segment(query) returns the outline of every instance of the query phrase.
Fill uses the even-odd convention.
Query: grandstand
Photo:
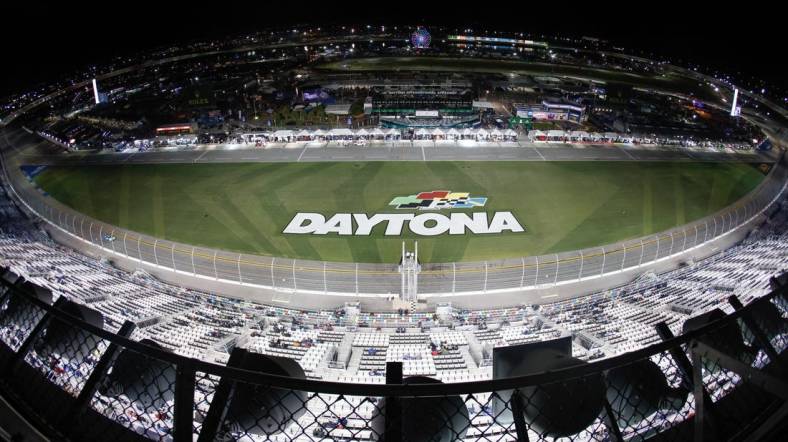
[[[343,28],[325,36],[308,32],[240,39],[244,57],[232,47],[205,45],[206,52],[172,49],[167,57],[102,74],[117,102],[95,106],[78,86],[66,86],[15,104],[3,130],[0,220],[0,431],[9,417],[53,440],[264,441],[493,441],[766,440],[786,430],[788,316],[788,167],[780,138],[761,138],[781,123],[754,114],[730,124],[723,94],[699,90],[712,80],[663,66],[566,49],[519,38],[448,36],[414,48],[431,55],[413,56],[400,30],[348,36]],[[364,192],[355,175],[380,173],[375,167],[362,171],[360,162],[394,162],[439,177],[438,164],[460,159],[448,179],[471,189],[409,191],[342,215],[357,222],[382,206],[386,216],[433,216],[436,225],[457,204],[456,216],[486,204],[485,181],[504,181],[490,173],[470,174],[468,168],[512,163],[521,181],[520,161],[542,161],[564,186],[563,170],[581,161],[595,170],[567,191],[591,200],[589,180],[625,192],[639,183],[615,182],[600,174],[601,162],[655,161],[650,167],[680,169],[687,163],[734,164],[709,181],[710,195],[752,185],[727,202],[688,214],[683,193],[672,202],[660,192],[705,184],[691,169],[645,185],[643,206],[605,206],[605,196],[584,208],[543,197],[540,204],[570,207],[558,217],[581,218],[595,213],[617,233],[625,228],[624,213],[636,210],[632,235],[527,256],[502,254],[488,238],[502,231],[465,226],[478,236],[440,246],[482,249],[484,261],[433,262],[403,240],[399,261],[359,262],[365,249],[345,241],[338,226],[325,237],[346,248],[353,261],[319,261],[314,242],[284,239],[282,257],[171,241],[159,206],[150,211],[150,232],[90,217],[35,180],[43,170],[76,165],[107,168],[136,162],[138,169],[179,161],[194,172],[198,162],[298,162],[299,170],[244,170],[235,179],[249,187],[252,175],[264,173],[306,188],[309,214],[329,218],[313,201],[332,198],[354,200]],[[199,233],[205,219],[218,213],[220,229],[236,235],[247,226],[263,242],[271,240],[237,204],[234,191],[190,199],[187,228]],[[251,203],[272,212],[285,208],[282,200],[301,196],[264,184]],[[348,170],[338,186],[315,196],[317,162]],[[266,76],[251,44],[282,52]],[[546,60],[518,60],[495,53],[498,43],[526,50]],[[660,132],[628,130],[625,121],[645,122],[661,113]],[[370,228],[358,238],[380,259],[383,247]],[[538,128],[524,133],[512,124],[512,108],[522,120],[538,120]],[[87,188],[86,205],[109,206],[91,198],[96,183],[74,180],[68,185]],[[354,58],[349,54],[382,52],[386,41],[394,58]],[[127,195],[145,188],[127,177],[116,184]],[[205,97],[177,98],[199,80]],[[160,130],[172,121],[182,121],[188,135]],[[554,242],[578,235],[572,218]],[[662,210],[668,227],[653,228],[652,212]],[[603,98],[602,85],[623,90],[614,101]],[[210,190],[216,183],[204,175],[186,176]],[[523,195],[497,196],[505,211]],[[176,181],[157,182],[152,194],[177,187]],[[317,90],[331,108],[305,98]],[[119,221],[138,208],[118,205]],[[318,36],[328,45],[317,51],[309,47]],[[561,90],[562,100],[552,100],[544,91]],[[396,62],[396,75],[384,72]]]
[[[460,382],[492,376],[484,357],[492,348],[573,335],[575,354],[586,360],[612,356],[642,348],[659,341],[652,326],[665,320],[677,334],[685,319],[721,306],[733,291],[746,302],[768,293],[770,278],[788,270],[788,237],[785,214],[782,210],[740,245],[696,263],[650,279],[568,301],[513,308],[468,311],[454,309],[448,317],[436,318],[433,313],[388,313],[362,312],[351,319],[339,311],[308,311],[260,305],[247,301],[239,301],[166,284],[140,272],[130,274],[56,244],[17,209],[5,193],[2,206],[3,226],[0,248],[3,266],[32,282],[101,312],[108,330],[117,331],[126,319],[141,324],[133,338],[149,339],[181,355],[215,361],[227,361],[229,342],[241,343],[252,351],[294,358],[319,379],[381,383],[382,377],[369,377],[369,371],[383,370],[387,361],[414,361],[410,374],[429,375]],[[342,371],[328,368],[333,354],[344,355]]]
[[[724,302],[733,291],[746,303],[770,292],[769,279],[788,270],[788,217],[782,209],[743,243],[700,262],[662,275],[653,275],[615,289],[567,301],[536,306],[472,311],[454,310],[448,315],[362,312],[351,318],[343,311],[308,311],[273,307],[228,299],[164,284],[143,273],[129,274],[53,243],[4,193],[0,206],[3,221],[0,242],[1,264],[32,283],[52,291],[53,298],[65,297],[102,313],[106,330],[117,332],[126,320],[138,323],[130,338],[154,342],[175,354],[225,364],[234,345],[256,353],[295,359],[309,378],[348,383],[384,384],[387,362],[401,361],[404,376],[429,376],[447,383],[480,381],[492,378],[492,349],[571,336],[573,355],[582,360],[597,360],[645,348],[660,341],[653,326],[664,321],[673,333],[679,334],[685,319],[718,308],[730,311]],[[376,408],[358,397],[341,400],[335,395],[317,395],[306,404],[310,414],[299,421],[302,428],[311,430],[328,422],[346,422],[328,431],[331,436],[363,441],[371,437],[369,426]],[[165,396],[157,402],[137,402],[107,393],[96,397],[96,410],[149,437],[167,439],[174,426],[171,417],[159,418],[161,408],[172,408],[173,397]],[[495,422],[482,407],[470,406],[473,425],[465,439],[484,436],[507,441],[508,430]],[[78,391],[86,379],[73,376],[71,368],[49,373],[50,380],[68,391]],[[14,349],[25,339],[20,328],[4,321],[1,340]],[[197,401],[218,385],[215,377],[199,379]],[[44,355],[33,351],[26,360],[48,374]],[[730,392],[736,382],[721,384],[716,396]],[[78,371],[88,373],[97,359],[82,362]],[[291,430],[270,440],[290,440],[298,435]],[[113,410],[136,409],[132,419]],[[57,366],[69,367],[72,362],[61,355]],[[483,405],[490,396],[477,395],[475,401]],[[99,347],[94,353],[99,356],[106,348]],[[662,417],[671,422],[679,417]]]

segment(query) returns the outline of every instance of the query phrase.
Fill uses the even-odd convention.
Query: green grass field
[[[370,237],[349,237],[281,234],[296,212],[404,213],[387,205],[393,197],[441,189],[488,197],[486,212],[511,210],[526,229],[526,233],[425,237],[405,236],[419,241],[420,258],[426,262],[468,261],[557,252],[599,245],[656,232],[697,219],[731,204],[757,186],[764,176],[752,165],[737,163],[641,162],[341,162],[333,163],[288,163],[194,164],[50,167],[36,177],[36,182],[53,197],[86,214],[109,223],[175,241],[197,245],[256,254],[337,261],[376,262],[397,262],[402,239],[382,236],[383,226],[377,226]]]

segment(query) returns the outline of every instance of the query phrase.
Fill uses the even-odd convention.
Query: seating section
[[[454,309],[450,318],[451,328],[446,328],[446,318],[437,319],[431,312],[360,313],[355,324],[348,324],[342,310],[313,312],[234,301],[162,283],[142,272],[128,273],[55,244],[29,221],[5,195],[0,199],[0,215],[3,219],[0,235],[0,256],[4,264],[33,282],[52,290],[55,297],[64,296],[103,313],[107,330],[118,330],[125,320],[137,323],[134,339],[151,339],[179,355],[223,362],[232,346],[242,345],[253,351],[294,359],[311,372],[342,376],[326,369],[328,356],[336,357],[343,342],[352,344],[344,365],[349,373],[383,375],[386,361],[403,361],[407,372],[421,374],[468,369],[473,375],[486,366],[469,355],[469,344],[487,348],[523,344],[573,335],[578,354],[591,359],[623,353],[655,343],[658,339],[653,326],[663,320],[677,333],[685,318],[721,305],[725,309],[727,296],[735,292],[744,302],[768,292],[768,278],[788,268],[788,242],[783,211],[770,224],[740,244],[699,263],[657,276],[643,278],[620,288],[576,299],[543,305],[472,311]],[[20,341],[17,330],[4,326],[2,340],[11,343]]]
[[[306,311],[237,301],[165,284],[142,272],[128,273],[56,244],[30,222],[0,191],[0,263],[28,280],[51,290],[55,298],[62,296],[102,312],[107,330],[116,330],[127,320],[138,324],[132,339],[150,339],[179,355],[226,363],[229,350],[238,345],[252,351],[297,360],[310,378],[353,383],[384,383],[386,362],[402,361],[405,376],[426,375],[448,382],[473,382],[492,378],[492,370],[488,363],[492,348],[547,340],[562,336],[573,336],[573,355],[587,361],[631,351],[659,341],[653,326],[663,320],[677,334],[686,318],[717,307],[730,311],[725,299],[735,293],[744,303],[769,292],[769,278],[788,270],[788,223],[783,210],[742,243],[704,260],[661,275],[647,275],[616,289],[549,304],[474,311],[454,309],[449,317],[438,320],[432,312],[361,313],[355,323],[349,324],[342,310]],[[364,440],[372,437],[366,427],[375,409],[369,399],[320,394],[310,396],[307,416],[299,424],[310,434],[320,426],[331,439]],[[149,434],[168,441],[173,419],[162,412],[172,406],[172,397],[165,397],[156,404],[131,402],[123,394],[112,396],[98,394],[90,406],[130,428],[146,427]],[[27,356],[26,362],[47,372],[50,380],[65,389],[76,390],[84,378],[73,374],[88,373],[97,355],[77,363],[63,355],[38,353],[38,349]],[[468,403],[472,421],[467,438],[491,437],[495,440],[514,440],[507,430],[492,423],[487,407],[490,394],[477,394]],[[198,380],[197,413],[204,415],[217,380],[209,377]],[[0,322],[0,339],[16,348],[24,337],[23,332],[7,318]],[[732,382],[712,392],[715,398],[732,389]],[[671,379],[675,379],[674,368],[656,360]],[[121,413],[128,405],[134,407],[134,420]],[[47,358],[52,356],[61,362],[52,371]],[[292,440],[276,435],[269,440]],[[328,362],[339,362],[342,370]]]

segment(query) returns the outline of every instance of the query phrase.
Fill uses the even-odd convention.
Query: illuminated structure
[[[431,36],[427,29],[423,27],[418,27],[411,35],[411,44],[416,48],[421,49],[425,49],[429,47],[431,42]]]

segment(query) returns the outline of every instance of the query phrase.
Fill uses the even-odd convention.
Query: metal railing
[[[0,393],[42,431],[59,440],[269,440],[276,441],[365,440],[407,441],[448,440],[638,440],[659,434],[661,440],[736,440],[764,438],[784,423],[788,410],[788,384],[784,350],[788,345],[788,289],[784,286],[744,307],[731,296],[732,315],[717,311],[686,321],[683,334],[674,338],[665,322],[655,326],[663,342],[627,354],[589,364],[550,350],[521,349],[526,367],[509,367],[511,377],[486,381],[447,384],[421,377],[403,379],[401,362],[387,364],[386,385],[352,384],[303,379],[286,362],[261,362],[261,355],[234,348],[226,366],[185,358],[164,350],[151,341],[138,342],[128,338],[136,326],[127,321],[116,334],[102,328],[100,314],[61,298],[54,302],[49,292],[26,282],[3,279],[0,310]]]

